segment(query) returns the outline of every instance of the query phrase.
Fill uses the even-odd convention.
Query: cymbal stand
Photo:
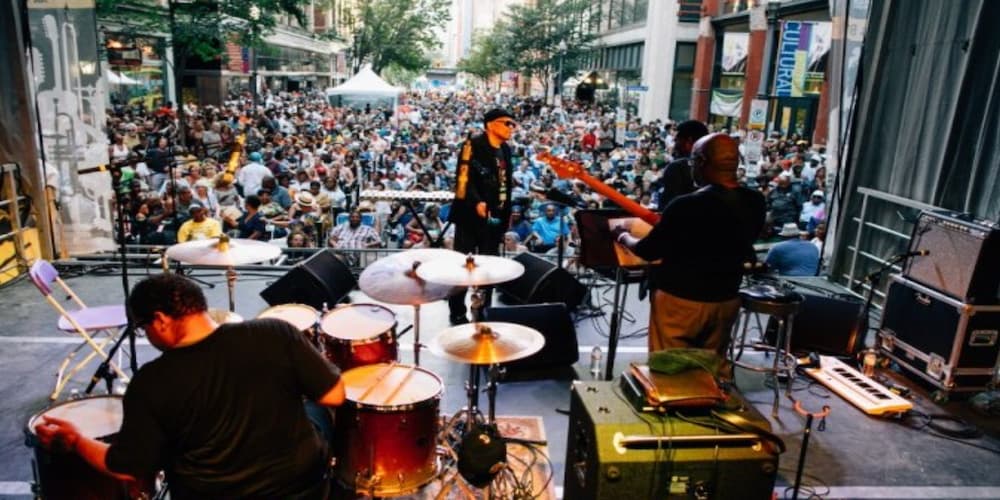
[[[422,347],[420,340],[420,316],[421,304],[413,304],[414,312],[413,328],[414,332],[414,362],[416,366],[420,367],[420,351]]]
[[[226,276],[228,292],[228,296],[229,312],[235,312],[235,286],[237,278],[237,274],[234,266],[228,266],[226,272]]]

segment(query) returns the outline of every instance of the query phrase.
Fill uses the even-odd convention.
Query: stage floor
[[[838,397],[804,379],[797,382],[795,396],[808,408],[818,411],[824,404],[832,407],[825,431],[812,433],[806,467],[806,482],[825,498],[1000,498],[1000,455],[931,435],[926,431],[908,428],[896,422],[869,417]],[[0,381],[0,498],[30,498],[32,451],[25,446],[24,431],[28,417],[46,406],[59,362],[78,340],[55,329],[56,314],[27,279],[0,290]],[[556,492],[561,492],[564,479],[568,417],[556,410],[569,408],[571,379],[503,383],[498,390],[497,415],[541,415],[553,464]],[[616,376],[630,362],[646,359],[646,329],[649,303],[637,301],[635,285],[629,288],[626,310],[631,316],[624,324],[615,370]],[[790,401],[782,399],[779,419],[770,419],[774,432],[784,439],[789,449],[780,458],[778,493],[794,482],[804,421],[792,411]],[[450,415],[464,405],[467,367],[423,351],[420,364],[444,380],[442,411]],[[914,407],[925,413],[945,413],[969,418],[987,436],[966,442],[1000,451],[1000,421],[977,416],[966,402],[952,402],[941,408],[930,401],[924,391],[913,390]],[[88,305],[122,301],[121,278],[117,275],[86,274],[66,280]],[[601,347],[607,360],[607,319],[589,317],[576,323],[581,358],[574,368],[581,378],[589,378],[590,352],[595,345]],[[248,319],[267,307],[258,293],[281,272],[241,275],[237,284],[236,311]],[[772,393],[760,375],[738,369],[737,380],[744,395],[769,417]],[[447,304],[440,302],[422,307],[422,337],[426,342],[447,325]],[[209,274],[205,277],[218,285],[205,291],[213,307],[226,308],[227,298],[222,274]],[[412,323],[413,308],[392,305],[402,328]],[[401,362],[412,362],[412,333],[401,338]],[[611,290],[592,290],[594,303],[608,303],[604,311],[610,312]],[[144,341],[138,346],[139,361],[148,361],[159,353]],[[91,365],[72,387],[82,388],[96,365]],[[351,295],[352,302],[371,302],[359,291]],[[147,271],[132,271],[133,284]]]

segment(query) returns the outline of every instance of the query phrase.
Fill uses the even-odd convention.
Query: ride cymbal
[[[266,242],[246,239],[235,239],[224,237],[203,240],[191,241],[170,246],[166,251],[167,257],[187,264],[217,266],[233,266],[260,262],[273,259],[281,255],[281,248]]]

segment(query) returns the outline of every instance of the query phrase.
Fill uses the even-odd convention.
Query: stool
[[[733,364],[752,371],[770,373],[774,375],[774,398],[772,416],[777,417],[780,394],[778,380],[780,372],[787,372],[789,382],[786,386],[787,394],[791,394],[791,381],[794,377],[796,365],[795,358],[791,354],[791,334],[794,317],[804,299],[802,295],[796,292],[783,290],[770,285],[753,285],[740,290],[743,324],[741,331],[733,334],[733,340],[729,348],[729,357]],[[774,351],[775,355],[772,366],[754,365],[738,361],[745,346],[746,334],[751,314],[764,314],[777,318],[778,326],[773,346],[754,344],[752,348],[765,351]],[[737,321],[733,329],[739,329],[740,321]],[[760,321],[757,317],[758,328],[760,329]]]

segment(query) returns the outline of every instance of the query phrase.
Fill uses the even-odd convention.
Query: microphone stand
[[[852,288],[856,291],[862,287],[866,282],[869,286],[865,296],[865,301],[864,306],[861,310],[857,319],[860,330],[864,332],[865,339],[870,331],[869,320],[871,310],[873,303],[875,292],[880,286],[885,272],[889,270],[895,265],[900,264],[916,255],[910,254],[899,254],[890,258],[883,264],[874,270],[865,275],[862,280]]]
[[[122,176],[121,165],[113,165],[110,178],[115,197],[119,251],[119,257],[127,323],[125,331],[116,341],[96,370],[84,393],[90,395],[100,379],[105,380],[108,394],[112,393],[113,381],[117,376],[114,370],[110,370],[110,365],[116,353],[125,339],[129,339],[130,368],[133,374],[138,370],[135,342],[135,327],[133,319],[128,307],[128,297],[130,290],[126,252],[127,248],[125,236],[125,216],[124,197],[121,190],[120,181]]]

